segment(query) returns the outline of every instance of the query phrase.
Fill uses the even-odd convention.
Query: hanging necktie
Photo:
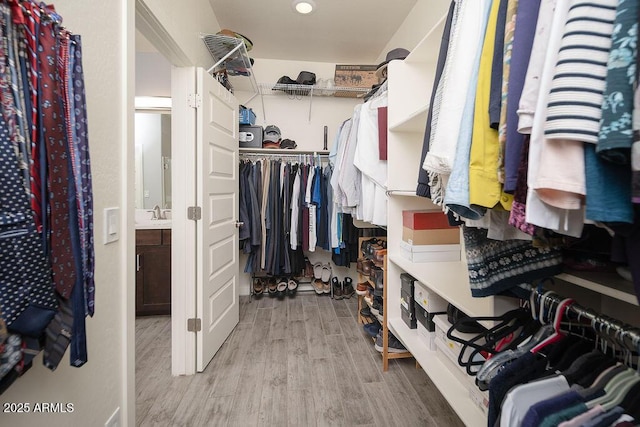
[[[39,8],[30,2],[23,2],[24,11],[24,25],[27,56],[28,74],[28,87],[30,95],[28,104],[31,106],[31,111],[26,113],[29,115],[31,148],[31,163],[30,167],[31,189],[31,205],[34,215],[36,226],[39,231],[43,231],[43,224],[44,220],[43,215],[43,205],[47,202],[43,200],[41,164],[40,159],[41,144],[38,132],[38,127],[39,123],[38,116],[38,47],[37,36],[39,32],[40,20],[40,15]]]
[[[38,52],[38,61],[41,73],[40,90],[39,94],[40,100],[42,130],[44,135],[44,144],[46,148],[48,164],[48,175],[50,199],[49,207],[50,223],[50,257],[53,270],[53,278],[56,289],[63,298],[69,298],[75,282],[76,274],[73,257],[69,224],[69,199],[70,195],[68,190],[69,168],[69,154],[58,88],[59,78],[57,71],[57,42],[56,37],[57,25],[51,21],[43,19],[40,26],[40,48]]]
[[[60,37],[59,59],[58,63],[60,80],[60,89],[62,96],[62,102],[72,168],[73,172],[73,179],[69,181],[69,191],[74,197],[75,205],[70,207],[70,227],[75,266],[78,276],[71,295],[73,318],[72,334],[70,346],[70,358],[72,366],[79,367],[87,362],[86,329],[85,321],[86,315],[86,304],[83,265],[85,258],[82,243],[82,222],[80,197],[82,193],[78,148],[75,123],[75,116],[72,112],[74,93],[73,81],[70,74],[72,66],[70,57],[75,53],[74,42],[70,42],[70,34],[64,30]]]
[[[95,287],[94,274],[95,257],[94,250],[92,181],[89,150],[86,110],[86,102],[83,71],[81,37],[77,35],[70,35],[70,65],[72,72],[70,86],[72,93],[73,106],[72,111],[74,124],[74,141],[76,142],[75,161],[78,169],[73,172],[76,176],[76,196],[78,200],[80,234],[82,253],[84,284],[86,298],[87,314],[93,316],[94,312]]]

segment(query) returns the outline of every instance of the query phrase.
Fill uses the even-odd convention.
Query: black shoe
[[[367,304],[367,306],[361,309],[360,311],[360,315],[363,317],[372,318],[373,316],[369,306]]]
[[[342,292],[343,298],[349,299],[355,292],[353,285],[353,281],[352,281],[351,277],[345,277],[345,279],[343,283],[343,287]]]
[[[343,299],[343,292],[341,284],[337,277],[334,276],[331,280],[332,285],[333,289],[333,298],[337,300]]]

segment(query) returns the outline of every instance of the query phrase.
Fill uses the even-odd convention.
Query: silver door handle
[[[240,221],[236,221],[235,224],[236,228],[240,228],[240,227],[244,226],[244,222]]]
[[[141,264],[140,261],[140,254],[136,254],[136,270],[137,272],[140,271]]]

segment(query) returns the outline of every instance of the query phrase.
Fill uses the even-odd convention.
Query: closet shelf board
[[[405,346],[412,354],[466,426],[486,426],[487,418],[481,410],[476,405],[469,396],[469,390],[450,370],[437,355],[437,351],[433,351],[429,349],[415,330],[409,329],[401,318],[388,318],[390,329],[394,335],[400,339]]]
[[[468,280],[468,270],[464,261],[439,262],[431,262],[415,263],[406,259],[399,254],[394,252],[389,257],[390,261],[438,294],[450,303],[454,305],[468,315],[473,317],[486,316],[498,316],[518,307],[517,300],[504,297],[490,297],[476,298],[472,297]],[[487,327],[492,327],[492,322],[481,322]]]
[[[415,111],[399,122],[390,125],[389,130],[393,132],[422,133],[424,133],[427,119],[429,105],[425,104],[420,107]]]
[[[446,21],[448,4],[447,2],[440,2],[445,6],[445,10],[442,11],[441,17],[428,33],[417,45],[411,52],[404,61],[409,64],[417,64],[427,62],[432,62],[433,60],[438,58],[439,49]]]
[[[574,271],[570,271],[557,275],[556,278],[619,300],[637,306],[639,305],[633,289],[633,284],[621,278],[614,272],[596,272]]]

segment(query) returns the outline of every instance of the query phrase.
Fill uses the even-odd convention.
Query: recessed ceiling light
[[[315,8],[315,2],[312,0],[293,0],[292,5],[293,7],[298,13],[303,14],[308,14],[312,12]]]

